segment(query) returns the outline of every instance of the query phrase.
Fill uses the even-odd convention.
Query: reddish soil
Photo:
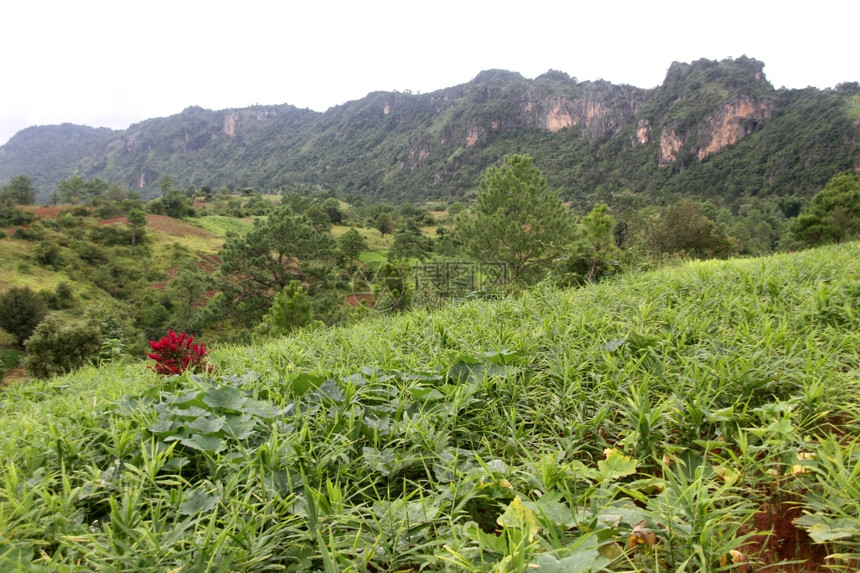
[[[217,237],[214,233],[180,220],[165,216],[148,214],[147,217],[147,230],[163,232],[170,235],[179,236],[190,236],[202,238],[208,238]],[[117,223],[127,223],[127,217],[117,217],[100,221],[101,225]]]
[[[27,208],[38,217],[42,218],[53,219],[57,218],[61,212],[69,210],[69,205],[64,206],[31,206]]]
[[[787,502],[779,505],[765,504],[756,514],[753,523],[753,530],[763,533],[752,537],[745,545],[743,553],[757,557],[757,561],[762,565],[755,568],[756,573],[800,573],[827,572],[837,570],[827,566],[825,559],[827,555],[825,548],[814,543],[806,532],[794,525],[793,521],[801,515],[801,509]]]
[[[347,295],[345,299],[346,303],[353,307],[358,307],[363,301],[367,307],[373,307],[373,297],[372,293],[355,293],[353,294]]]

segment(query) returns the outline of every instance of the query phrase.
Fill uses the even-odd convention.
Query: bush
[[[32,256],[35,263],[41,267],[53,270],[60,270],[64,264],[64,258],[59,246],[53,243],[47,242],[41,242],[32,250]]]
[[[43,296],[50,310],[65,310],[73,307],[75,303],[74,291],[69,284],[61,281],[53,292],[47,291],[43,291]]]
[[[35,222],[26,227],[17,227],[13,234],[13,238],[33,242],[37,242],[44,239],[44,227],[39,222]]]
[[[28,287],[15,287],[0,296],[0,327],[15,337],[18,344],[23,345],[47,313],[47,305],[43,297]]]
[[[111,224],[113,225],[106,225],[95,228],[90,231],[90,239],[95,243],[106,246],[125,245],[131,245],[132,241],[132,230],[124,226]]]
[[[97,325],[88,322],[61,320],[57,315],[51,314],[41,322],[27,341],[25,347],[27,355],[23,365],[32,376],[39,378],[46,378],[67,373],[98,360],[102,346],[102,334]]]

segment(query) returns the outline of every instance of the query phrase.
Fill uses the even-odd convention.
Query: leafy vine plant
[[[177,375],[189,370],[193,372],[209,370],[209,366],[205,363],[205,357],[208,352],[203,342],[194,344],[194,336],[184,331],[179,334],[169,328],[168,334],[158,341],[149,340],[152,351],[146,355],[155,361],[155,365],[149,367],[159,374],[166,375]]]

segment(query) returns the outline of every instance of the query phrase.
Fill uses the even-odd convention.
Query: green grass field
[[[539,286],[518,296],[379,318],[349,327],[309,331],[251,346],[214,348],[210,357],[213,372],[162,379],[139,362],[85,369],[67,377],[10,386],[0,398],[0,571],[527,571],[748,571],[769,564],[769,571],[857,570],[860,549],[860,242],[761,259],[697,262],[572,290]]]

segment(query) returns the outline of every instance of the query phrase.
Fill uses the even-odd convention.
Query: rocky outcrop
[[[666,127],[661,131],[660,144],[660,151],[658,161],[661,166],[664,166],[674,162],[677,158],[677,153],[685,141],[677,134],[673,128]]]
[[[700,160],[720,151],[725,147],[733,144],[752,132],[759,123],[769,118],[772,112],[772,104],[768,102],[757,102],[750,98],[739,98],[726,103],[711,116],[706,121],[700,133],[697,155]]]
[[[223,130],[224,134],[230,137],[234,137],[236,132],[236,123],[239,117],[239,114],[235,112],[227,112],[224,117]]]
[[[613,86],[605,82],[586,82],[579,84],[575,84],[568,91],[579,92],[578,97],[543,96],[539,85],[529,91],[521,107],[521,115],[526,126],[555,132],[565,129],[578,127],[583,137],[590,139],[615,135],[626,125],[633,121],[644,99],[644,91],[630,86]]]

